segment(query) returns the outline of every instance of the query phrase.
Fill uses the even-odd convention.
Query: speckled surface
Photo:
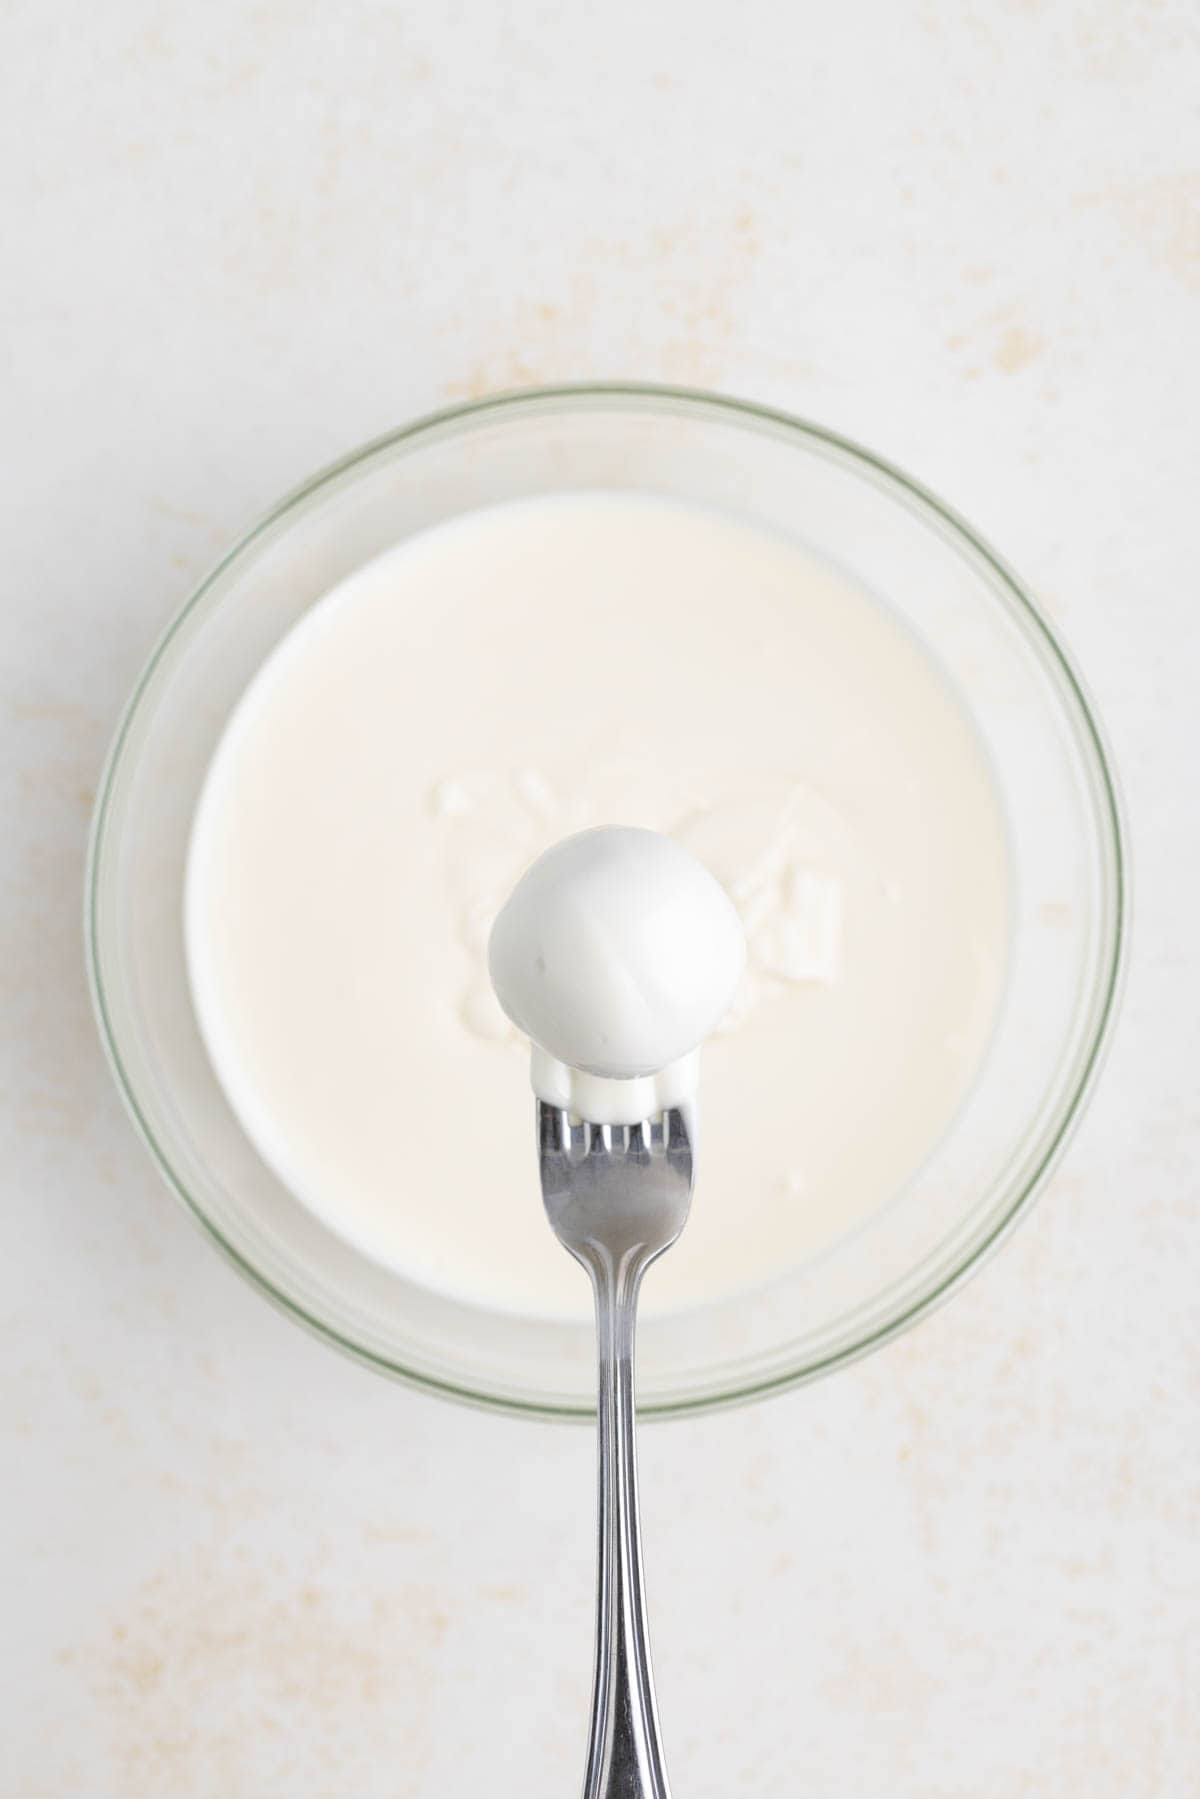
[[[839,1378],[748,1411],[654,1429],[644,1440],[646,1522],[662,1706],[680,1799],[796,1793],[900,1799],[1184,1799],[1200,1790],[1200,1328],[1196,746],[1195,423],[1200,405],[1200,28],[1189,4],[1068,0],[986,5],[917,0],[827,8],[505,4],[67,4],[6,9],[0,67],[5,207],[2,631],[4,1256],[0,1257],[4,1609],[0,1789],[7,1799],[364,1799],[573,1793],[578,1780],[590,1653],[591,1447],[587,1434],[474,1415],[395,1388],[342,1361],[274,1314],[216,1258],[152,1174],[111,1091],[87,1012],[78,917],[85,830],[103,745],[150,640],[229,537],[282,489],[354,443],[454,397],[530,381],[625,375],[711,384],[798,410],[869,442],[941,491],[1010,555],[1068,636],[1103,706],[1125,782],[1137,861],[1137,929],[1123,1024],[1091,1118],[1039,1210],[982,1277],[912,1336]]]

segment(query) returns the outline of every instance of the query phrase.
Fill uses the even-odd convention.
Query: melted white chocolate
[[[794,545],[730,517],[636,497],[591,494],[525,501],[468,516],[411,540],[348,579],[301,621],[252,682],[217,751],[197,816],[189,865],[186,935],[197,1015],[224,1090],[263,1157],[311,1208],[376,1259],[485,1305],[585,1316],[588,1294],[546,1226],[538,1197],[525,1049],[489,991],[485,949],[494,918],[523,870],[556,839],[594,825],[625,823],[668,833],[709,867],[739,908],[748,960],[731,1012],[704,1049],[704,1145],[690,1225],[647,1287],[646,1308],[699,1304],[810,1258],[888,1201],[927,1156],[962,1101],[986,1049],[1003,984],[1010,898],[1005,826],[988,768],[962,703],[917,642],[871,597]]]

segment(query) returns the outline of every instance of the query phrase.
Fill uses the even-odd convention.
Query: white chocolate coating
[[[603,827],[576,834],[552,846],[525,872],[496,920],[489,944],[489,969],[500,1005],[534,1046],[532,1080],[539,1097],[599,1122],[629,1123],[690,1099],[695,1091],[699,1046],[729,1010],[745,966],[745,937],[735,905],[703,863],[668,836],[641,828]]]

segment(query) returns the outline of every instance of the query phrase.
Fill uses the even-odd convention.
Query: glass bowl
[[[291,1315],[372,1366],[448,1396],[546,1416],[585,1416],[593,1409],[594,1361],[591,1326],[487,1311],[409,1282],[345,1244],[279,1185],[242,1134],[217,1085],[193,1019],[182,940],[182,878],[193,807],[228,713],[266,655],[308,606],[343,576],[408,535],[463,511],[519,496],[598,487],[659,494],[732,512],[797,540],[847,571],[916,632],[964,696],[992,763],[1008,815],[1015,873],[1015,915],[1006,999],[982,1073],[947,1135],[903,1191],[823,1255],[765,1287],[693,1311],[647,1318],[639,1339],[639,1391],[646,1412],[680,1412],[755,1397],[828,1371],[884,1342],[946,1297],[1004,1237],[1046,1179],[1082,1110],[1111,1024],[1122,961],[1126,885],[1119,806],[1097,719],[1062,648],[1018,580],[957,516],[902,473],[840,437],[794,418],[717,396],[637,385],[536,390],[477,402],[425,419],[357,451],[293,492],[237,544],[189,599],[156,648],[122,717],[98,797],[87,876],[86,935],[93,1000],[114,1074],[139,1130],[166,1180],[236,1267]]]

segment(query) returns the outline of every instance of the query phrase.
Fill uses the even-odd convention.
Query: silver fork
[[[599,1367],[598,1398],[599,1541],[596,1646],[592,1714],[583,1799],[671,1799],[662,1753],[649,1653],[638,1508],[633,1367],[636,1309],[641,1280],[648,1266],[676,1240],[687,1219],[693,1184],[692,1131],[678,1109],[632,1126],[595,1126],[539,1101],[538,1130],[541,1181],[546,1212],[557,1237],[591,1275],[595,1296]]]

